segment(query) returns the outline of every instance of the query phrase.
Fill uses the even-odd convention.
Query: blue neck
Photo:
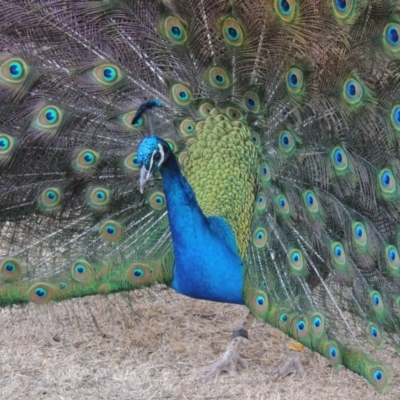
[[[193,190],[181,172],[175,157],[171,154],[160,169],[167,203],[168,215],[174,248],[175,262],[171,287],[180,293],[195,298],[240,304],[244,304],[243,295],[244,269],[238,251],[232,230],[226,221],[220,217],[205,217],[198,204]]]

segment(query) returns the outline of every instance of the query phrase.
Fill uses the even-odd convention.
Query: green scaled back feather
[[[400,200],[399,195],[400,161],[400,8],[396,1],[271,0],[231,1],[108,1],[95,2],[75,1],[1,1],[0,33],[0,306],[29,302],[44,304],[75,297],[123,291],[171,281],[174,255],[161,179],[156,175],[143,196],[139,193],[136,154],[138,142],[152,131],[169,142],[205,214],[224,216],[233,230],[245,268],[245,302],[254,315],[326,357],[335,368],[343,365],[365,377],[380,393],[388,390],[391,372],[371,355],[384,347],[398,348],[400,324]],[[164,104],[132,125],[132,119],[140,105],[153,97]]]

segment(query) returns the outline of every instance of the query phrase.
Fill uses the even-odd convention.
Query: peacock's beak
[[[147,170],[144,165],[143,165],[140,170],[140,191],[143,195],[144,188],[146,184],[152,175],[151,170]]]

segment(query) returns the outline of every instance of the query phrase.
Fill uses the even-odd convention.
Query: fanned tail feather
[[[187,159],[212,159],[208,145],[228,149],[216,162],[224,166],[224,175],[253,170],[256,190],[247,192],[253,205],[250,221],[241,215],[232,217],[237,243],[245,264],[245,300],[253,314],[326,357],[336,368],[342,364],[365,377],[378,391],[387,392],[391,374],[372,355],[385,346],[398,347],[400,320],[399,196],[400,74],[400,8],[396,1],[299,1],[291,0],[257,1],[173,1],[148,2],[116,1],[0,1],[2,12],[0,16],[0,305],[30,302],[43,303],[94,294],[131,290],[156,283],[171,283],[174,257],[161,179],[156,176],[143,196],[139,192],[136,153],[140,139],[152,132],[168,141],[187,177],[193,176]],[[246,166],[230,164],[230,152],[243,151],[255,162]],[[235,139],[225,138],[232,132],[251,138],[251,150],[236,147]],[[196,195],[206,183],[206,177],[196,181]],[[159,106],[148,112],[149,101]]]

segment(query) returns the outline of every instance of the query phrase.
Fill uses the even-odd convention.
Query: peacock
[[[0,306],[5,307],[32,302],[43,306],[70,298],[135,290],[161,283],[192,298],[244,305],[256,319],[272,325],[294,339],[294,347],[305,346],[323,355],[334,368],[346,367],[363,376],[379,393],[389,390],[391,371],[379,361],[379,350],[385,347],[398,351],[400,327],[400,6],[398,0],[89,0],[0,0]],[[208,369],[207,379],[225,370],[237,375],[236,366],[246,366],[238,351],[251,317],[243,321],[225,355]],[[303,372],[296,359],[293,369]]]

